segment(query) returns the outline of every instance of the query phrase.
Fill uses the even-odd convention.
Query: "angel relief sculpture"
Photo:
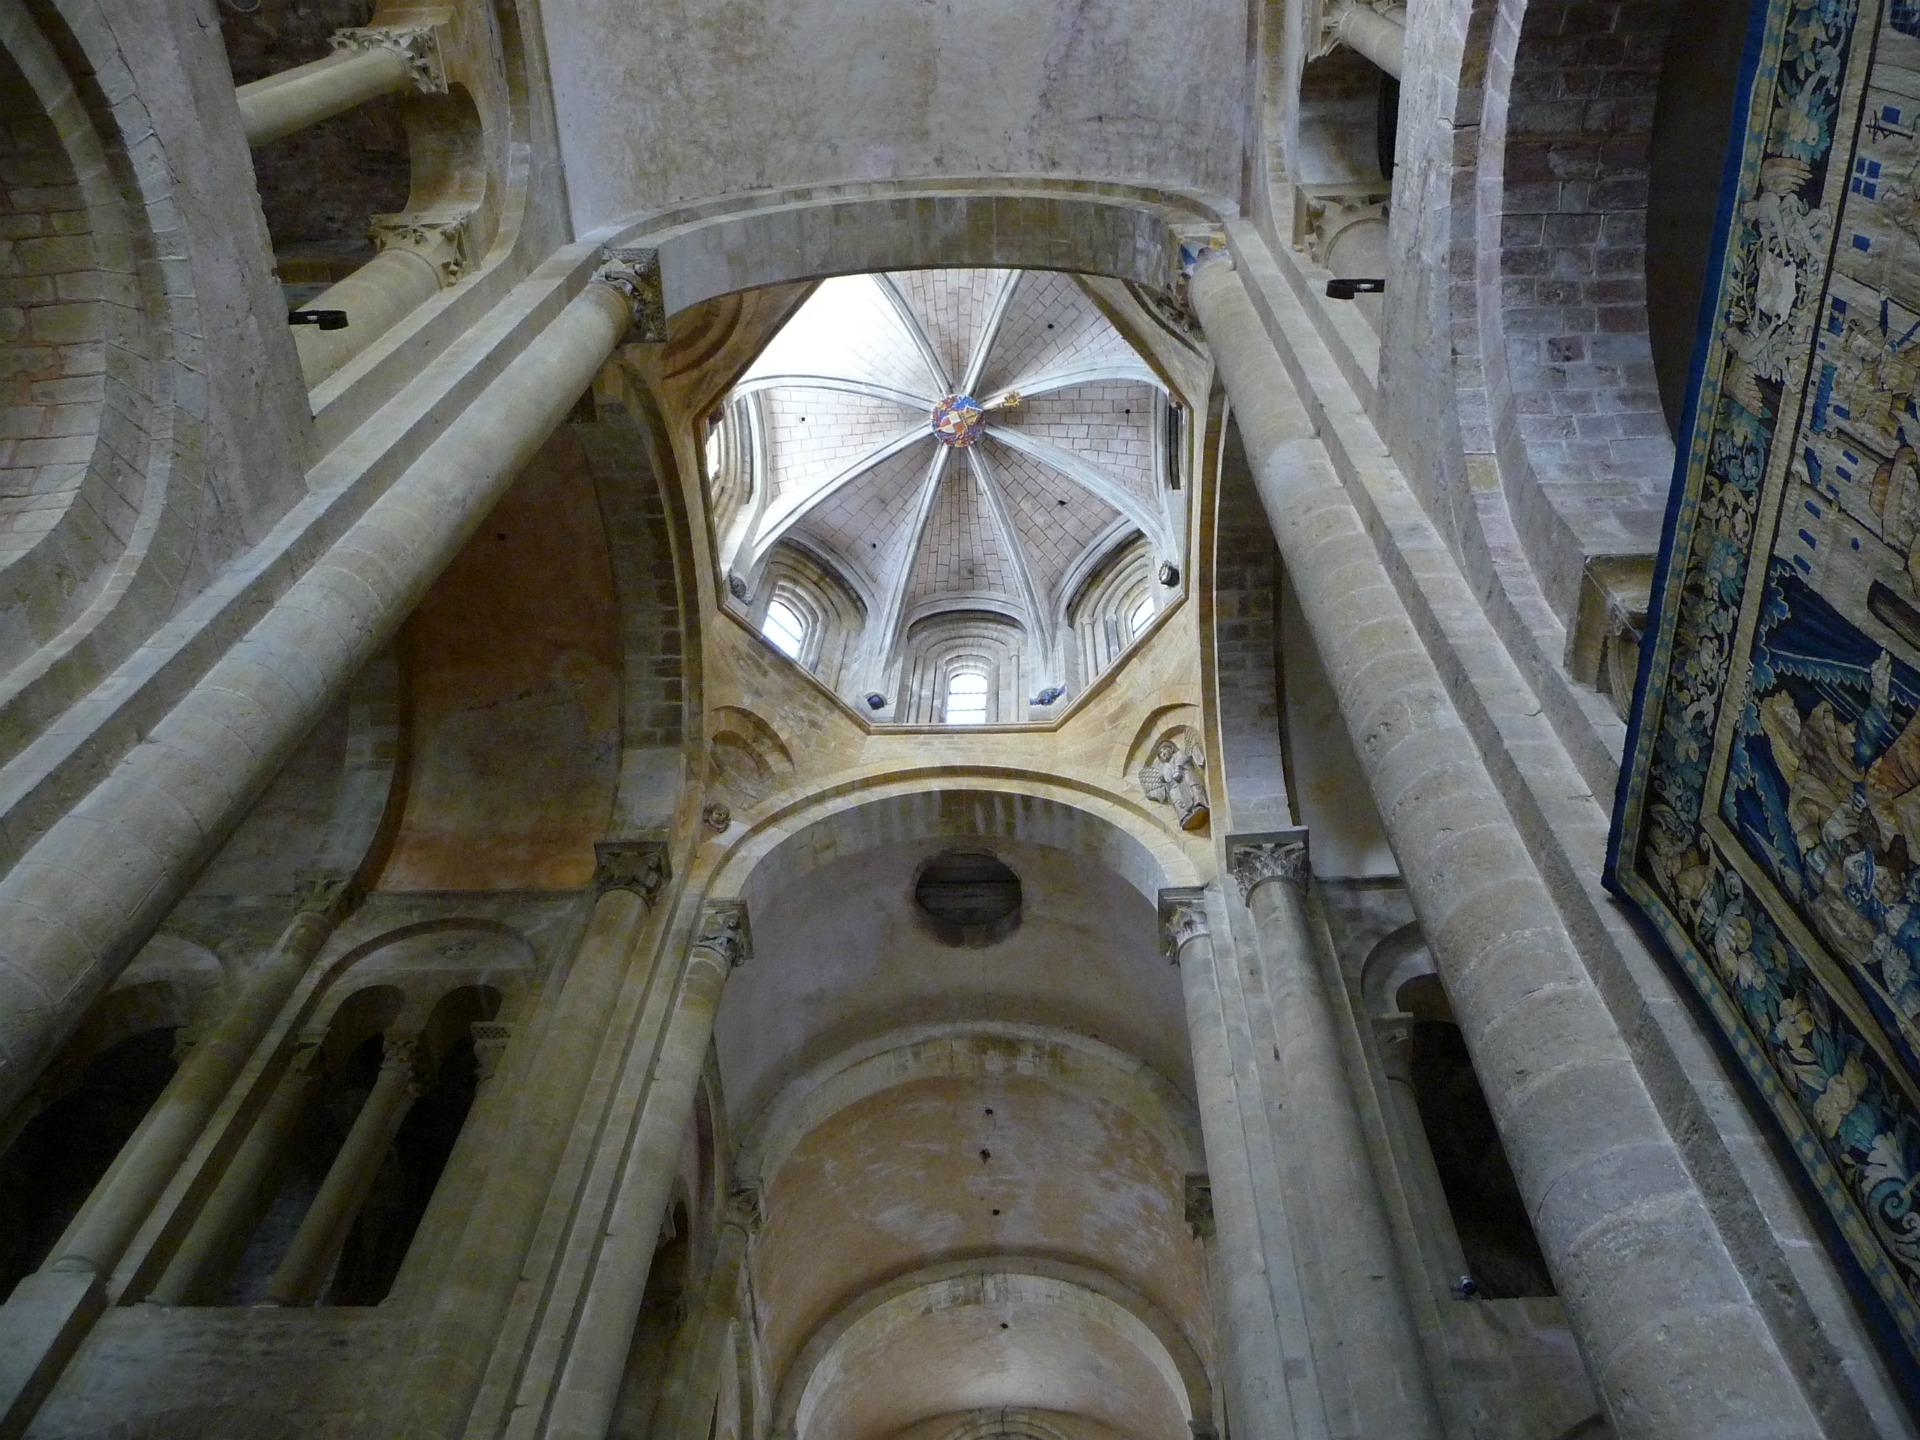
[[[1141,787],[1148,799],[1172,807],[1182,829],[1191,833],[1206,829],[1210,816],[1205,777],[1205,760],[1194,735],[1183,727],[1166,735],[1158,742],[1139,775]]]

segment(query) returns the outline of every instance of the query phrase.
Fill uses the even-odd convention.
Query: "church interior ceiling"
[[[1912,8],[1830,0],[1775,0],[1757,8],[1743,131],[1728,162],[1714,292],[1710,291],[1615,823],[1609,882],[1642,913],[1710,1015],[1819,1199],[1836,1248],[1873,1301],[1911,1376],[1920,1344],[1920,906],[1920,413],[1915,397],[1920,338],[1920,25]]]
[[[748,439],[728,452],[747,474],[740,507],[722,518],[721,560],[736,598],[757,594],[777,549],[795,546],[823,564],[860,600],[866,644],[882,663],[895,657],[911,626],[942,614],[989,612],[1013,621],[1042,651],[1052,645],[1078,589],[1109,555],[1144,536],[1156,562],[1180,560],[1182,523],[1169,505],[1169,397],[1166,385],[1071,275],[1030,271],[930,270],[840,277],[822,283],[742,376],[720,411]]]

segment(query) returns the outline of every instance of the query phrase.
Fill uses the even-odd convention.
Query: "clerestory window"
[[[798,661],[801,657],[807,634],[806,620],[784,599],[776,598],[769,603],[762,625],[762,635],[790,658]]]
[[[988,679],[984,673],[970,670],[952,672],[948,680],[944,713],[946,723],[956,725],[985,723],[987,717]]]

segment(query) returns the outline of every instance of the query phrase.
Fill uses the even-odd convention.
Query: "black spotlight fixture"
[[[1049,706],[1059,699],[1064,693],[1064,686],[1055,685],[1044,689],[1031,700],[1032,704],[1044,707]]]
[[[870,692],[864,698],[870,709],[877,711],[884,708],[887,703],[886,697],[878,692]]]
[[[1171,588],[1177,586],[1180,582],[1180,570],[1176,565],[1169,561],[1161,564],[1157,572],[1159,581],[1163,586]]]

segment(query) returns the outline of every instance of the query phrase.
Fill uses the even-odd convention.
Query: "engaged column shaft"
[[[1447,990],[1593,1381],[1621,1440],[1747,1440],[1814,1434],[1818,1428],[1583,962],[1490,774],[1360,517],[1319,441],[1240,277],[1222,256],[1201,260],[1191,294],[1230,398],[1260,496]]]

